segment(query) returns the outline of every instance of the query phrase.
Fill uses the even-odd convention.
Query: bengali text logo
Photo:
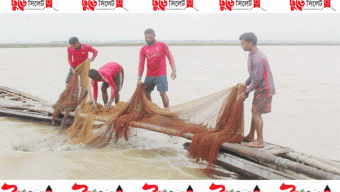
[[[123,0],[98,0],[98,3],[97,0],[82,0],[83,11],[87,11],[89,10],[93,11],[98,10],[114,10],[117,8],[122,8],[128,11],[123,5]]]
[[[188,8],[191,8],[197,10],[195,11],[199,11],[194,7],[194,3],[193,0],[152,0],[153,10],[155,11],[162,10],[160,11],[171,10],[184,10]]]
[[[298,11],[307,10],[316,10],[331,9],[335,11],[336,11],[331,5],[331,0],[295,0],[290,0],[290,5],[291,11],[300,10]]]
[[[13,11],[22,10],[20,11],[29,10],[43,10],[47,8],[51,8],[55,10],[55,11],[59,11],[53,7],[53,1],[51,0],[15,0],[11,0],[12,9]]]
[[[255,8],[259,8],[265,11],[261,6],[261,4],[260,0],[219,0],[220,10],[223,11],[227,10],[231,11],[236,10],[251,10]]]

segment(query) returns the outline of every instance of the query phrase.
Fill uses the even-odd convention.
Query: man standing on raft
[[[271,112],[272,96],[276,94],[272,75],[267,58],[256,46],[257,42],[257,36],[253,33],[245,33],[240,36],[241,46],[244,51],[249,51],[248,60],[248,70],[250,75],[245,83],[248,87],[245,92],[239,96],[244,100],[247,98],[249,93],[255,90],[254,95],[252,106],[252,115],[251,128],[249,133],[245,138],[244,136],[244,141],[249,141],[245,145],[249,147],[260,148],[264,147],[263,134],[263,121],[261,115],[267,113]],[[255,129],[257,133],[257,140],[254,140]]]
[[[148,28],[150,29],[145,30],[144,34],[147,45],[143,46],[140,51],[140,60],[139,69],[138,84],[140,84],[144,69],[145,59],[147,57],[147,72],[146,77],[144,81],[146,90],[147,98],[152,101],[151,97],[151,93],[154,89],[155,86],[157,86],[157,89],[160,93],[163,103],[164,108],[169,107],[169,99],[166,93],[168,90],[168,84],[166,74],[167,76],[166,69],[166,62],[165,55],[168,59],[172,70],[171,78],[174,80],[176,77],[176,70],[174,60],[172,55],[168,47],[165,43],[156,41],[155,38],[155,30]]]
[[[76,69],[78,65],[87,64],[95,59],[98,53],[98,51],[89,45],[81,43],[80,43],[78,38],[76,37],[72,37],[69,39],[69,43],[70,45],[67,50],[68,52],[68,61],[70,65],[70,71],[67,77],[66,82],[66,87],[74,74],[77,73],[76,70]],[[88,53],[91,52],[93,53],[93,57],[90,59],[88,59]],[[81,79],[82,82],[85,80]]]

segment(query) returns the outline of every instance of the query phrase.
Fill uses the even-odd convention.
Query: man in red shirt
[[[93,91],[94,99],[92,108],[97,106],[98,89],[98,85],[97,82],[99,81],[103,81],[102,87],[101,88],[102,92],[102,96],[104,103],[104,108],[108,110],[111,106],[114,98],[115,100],[115,104],[119,103],[120,97],[119,91],[122,89],[124,78],[124,71],[121,65],[117,63],[113,62],[109,62],[104,65],[97,70],[93,69],[89,69],[88,76],[92,79],[91,82],[93,89]],[[108,100],[107,88],[110,87],[111,91],[110,99]]]
[[[71,78],[74,73],[78,73],[76,71],[77,66],[83,64],[83,62],[89,62],[94,61],[95,57],[96,58],[98,51],[90,46],[91,45],[84,44],[79,42],[79,39],[76,37],[72,37],[69,39],[69,43],[70,45],[67,50],[68,52],[68,61],[70,65],[71,68],[66,80],[66,87],[71,79]],[[88,53],[91,52],[93,53],[93,57],[90,59],[88,59]]]
[[[144,31],[145,40],[147,45],[143,46],[140,51],[140,60],[139,69],[138,84],[140,84],[144,69],[145,59],[147,57],[147,72],[146,77],[144,82],[146,89],[148,100],[152,101],[151,97],[151,93],[154,89],[155,86],[157,86],[157,89],[160,93],[163,103],[164,108],[169,107],[169,99],[166,93],[168,90],[168,84],[166,74],[167,76],[166,69],[166,62],[165,55],[168,59],[172,70],[171,78],[174,79],[176,78],[176,70],[174,60],[172,55],[168,47],[165,43],[156,41],[155,38],[155,31],[152,29],[148,29]]]

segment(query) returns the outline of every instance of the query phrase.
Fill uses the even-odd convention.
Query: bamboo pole
[[[300,163],[308,165],[322,170],[332,173],[336,175],[340,175],[340,169],[337,168],[319,161],[312,159],[307,156],[303,156],[298,154],[294,152],[290,152],[283,155],[285,157],[290,159],[294,161],[300,162]]]
[[[279,170],[284,170],[286,169],[291,170],[297,173],[300,173],[312,178],[325,180],[332,180],[337,178],[337,176],[331,173],[330,173],[323,171],[304,165],[279,157],[276,156],[268,152],[262,152],[258,149],[251,148],[243,146],[238,144],[228,143],[224,142],[226,143],[223,143],[221,148],[231,151],[240,155],[245,156],[254,160],[262,164],[264,163],[266,164],[270,164],[274,166]]]
[[[310,155],[310,158],[315,159],[324,163],[331,165],[340,169],[340,163],[338,163],[334,161],[327,159],[323,159],[319,157],[312,155]]]
[[[254,148],[250,148],[239,144],[231,143],[224,142],[221,147],[221,148],[238,154],[249,158],[254,160],[261,164],[267,165],[268,164],[274,165],[277,170],[280,170],[280,167],[283,170],[287,169],[296,173],[305,175],[312,178],[324,180],[332,180],[338,178],[334,174],[323,171],[304,165],[276,156],[268,152],[263,152],[258,149]],[[158,126],[146,123],[137,122],[133,121],[134,122],[130,122],[130,126],[141,128],[171,135],[178,135],[179,132],[177,130],[173,130]],[[184,133],[183,137],[191,140],[194,134],[190,133]]]

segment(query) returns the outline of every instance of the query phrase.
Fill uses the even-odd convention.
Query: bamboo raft
[[[340,163],[336,161],[320,158],[313,155],[301,153],[288,148],[269,143],[265,143],[265,148],[251,148],[247,147],[242,144],[230,143],[222,143],[220,152],[217,159],[217,166],[236,173],[250,179],[285,180],[317,179],[320,180],[340,180]],[[38,121],[51,122],[53,110],[52,103],[37,97],[6,87],[0,86],[0,116],[9,116]],[[144,129],[175,136],[178,132],[166,128],[141,122],[131,122],[129,127]],[[191,140],[194,134],[190,133],[186,133],[182,136],[187,139]],[[95,120],[99,122],[105,122],[107,118],[97,116]],[[61,122],[62,116],[56,120],[57,124]],[[184,148],[188,148],[191,143],[185,143]],[[69,116],[75,116],[75,112],[71,112]],[[86,114],[80,114],[82,117]]]

